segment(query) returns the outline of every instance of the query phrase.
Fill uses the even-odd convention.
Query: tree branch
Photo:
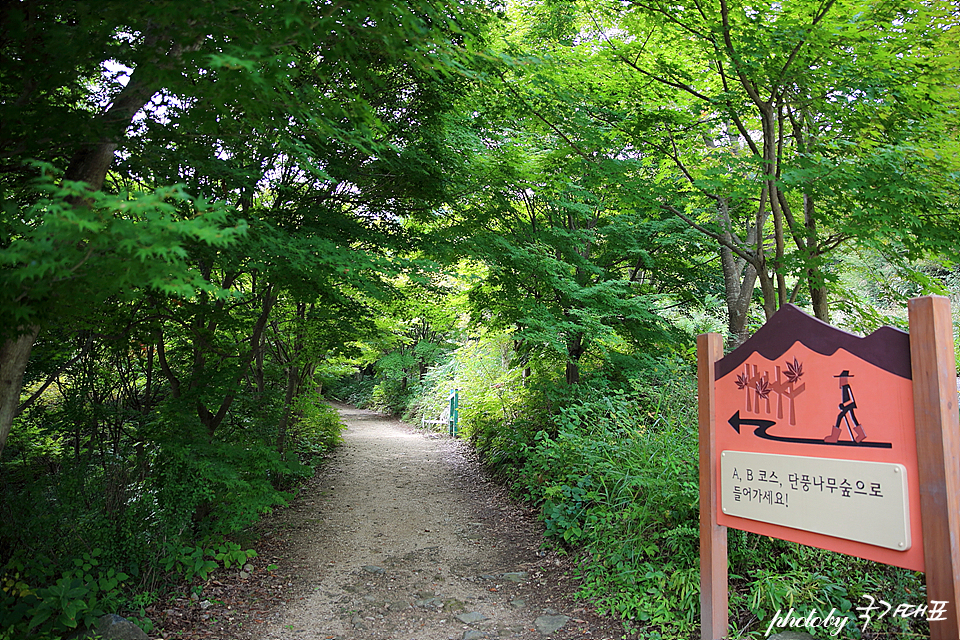
[[[742,68],[742,64],[736,51],[733,45],[731,34],[731,27],[729,17],[729,9],[726,0],[720,0],[723,38],[726,52],[730,57],[734,64],[736,74],[741,84],[751,99],[759,107],[764,104],[756,87],[746,76]]]
[[[749,263],[755,265],[756,261],[756,256],[745,251],[734,243],[729,239],[701,225],[678,209],[668,204],[661,204],[660,208],[679,217],[692,227],[711,238],[712,238]]]
[[[798,55],[804,44],[806,44],[805,33],[793,48],[777,77],[772,89],[773,93],[777,91],[783,79],[786,75],[790,67]],[[827,0],[811,23],[809,29],[812,30],[826,15],[835,3],[836,0]]]
[[[529,104],[527,100],[515,89],[509,85],[503,73],[498,73],[499,76],[505,87],[510,92],[521,101],[528,111],[547,126],[556,134],[565,141],[570,148],[583,158],[592,164],[596,163],[597,160],[584,151],[556,126],[543,116]]]
[[[57,370],[48,376],[45,382],[26,400],[20,404],[15,415],[20,415],[35,402],[52,383],[68,368],[84,356],[89,353],[92,346],[93,337],[91,334],[87,339],[80,352],[57,368]]]

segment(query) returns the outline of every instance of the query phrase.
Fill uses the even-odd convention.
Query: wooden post
[[[960,636],[960,618],[957,613],[960,602],[960,421],[956,380],[956,366],[949,299],[939,296],[926,296],[909,300],[910,343],[920,489],[920,502],[928,607],[933,610],[933,601],[947,602],[941,620],[930,620],[931,640],[957,640]]]
[[[699,422],[700,544],[701,596],[701,640],[718,640],[727,636],[728,628],[728,593],[727,528],[717,524],[717,512],[719,508],[718,465],[714,427],[716,410],[715,393],[715,364],[723,355],[722,337],[716,333],[699,334],[697,341]]]

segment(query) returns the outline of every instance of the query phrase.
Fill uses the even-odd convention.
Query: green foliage
[[[821,615],[835,609],[834,617],[846,618],[843,637],[860,638],[863,623],[855,607],[867,605],[865,594],[891,602],[912,603],[923,599],[922,574],[845,555],[738,531],[731,531],[731,606],[744,612],[740,619],[743,633],[749,631],[750,637],[761,637],[776,610],[787,611],[792,607],[798,616],[805,616],[815,608]],[[870,622],[871,633],[925,636],[928,632],[926,621],[887,617]]]
[[[136,622],[146,631],[151,631],[153,624],[143,613],[143,606],[152,596],[145,594],[128,597],[130,576],[104,564],[104,555],[101,549],[96,548],[77,557],[67,559],[65,568],[58,577],[45,558],[30,558],[14,557],[0,572],[0,607],[6,612],[0,626],[0,638],[7,639],[12,633],[19,637],[48,638],[82,626],[91,627],[99,617],[120,607],[130,607],[141,616]],[[166,571],[173,572],[188,583],[196,579],[205,580],[218,568],[239,567],[257,555],[255,550],[242,548],[235,542],[222,540],[201,546],[183,546],[167,543],[157,564]]]
[[[316,462],[341,442],[341,433],[344,426],[336,410],[327,404],[304,398],[300,403],[300,416],[294,427],[291,436],[293,441],[292,448],[300,457],[302,461]]]
[[[0,170],[0,368],[7,380],[7,338],[39,329],[21,395],[4,393],[0,431],[0,558],[43,557],[50,568],[23,578],[38,602],[27,607],[35,628],[75,623],[97,609],[90,580],[65,573],[78,549],[102,548],[102,566],[131,577],[126,589],[150,593],[243,561],[246,553],[223,540],[290,498],[289,491],[338,440],[341,426],[334,411],[313,401],[317,386],[330,371],[321,365],[354,356],[354,341],[374,331],[370,305],[384,302],[415,238],[400,222],[408,217],[426,216],[449,196],[461,155],[445,143],[445,115],[465,86],[466,64],[484,18],[471,3],[369,2],[363,8],[311,3],[202,3],[173,12],[126,0],[103,0],[95,10],[70,2],[12,5],[0,11],[2,31]],[[423,347],[411,350],[420,364],[439,358],[449,321],[420,313]],[[7,417],[19,413],[7,448]],[[125,605],[143,613],[134,593]]]
[[[205,581],[211,573],[221,567],[228,569],[232,566],[242,567],[249,559],[258,556],[254,549],[243,550],[239,544],[229,541],[223,541],[215,545],[207,546],[179,546],[167,543],[161,565],[167,571],[172,571],[180,574],[187,583],[193,582],[195,577]]]
[[[286,505],[291,495],[274,489],[274,483],[287,476],[305,476],[311,473],[310,469],[300,464],[295,458],[282,455],[269,447],[253,446],[249,443],[197,443],[183,444],[171,442],[161,446],[157,462],[156,491],[157,501],[171,522],[178,522],[185,526],[194,521],[200,530],[212,533],[231,533],[239,531],[255,522],[260,515],[279,505]]]
[[[213,551],[214,559],[222,564],[225,569],[231,568],[231,566],[242,567],[248,560],[257,556],[256,551],[252,549],[242,550],[239,544],[227,541],[217,546]]]
[[[789,570],[760,568],[755,573],[755,579],[750,586],[750,592],[746,599],[747,608],[759,621],[770,620],[777,611],[788,611],[793,607],[797,616],[804,617],[812,611],[817,611],[816,616],[835,609],[834,617],[846,618],[844,633],[854,637],[860,637],[857,628],[863,623],[857,619],[856,605],[848,581],[851,577],[850,572],[834,569],[823,570],[822,565],[810,565]],[[798,547],[787,561],[792,564],[795,557],[813,557]]]
[[[7,449],[3,487],[0,532],[3,554],[37,559],[12,565],[5,571],[6,604],[23,614],[18,625],[36,619],[36,630],[53,629],[74,619],[84,624],[101,610],[143,609],[134,602],[137,592],[166,588],[174,580],[206,579],[214,569],[239,566],[255,554],[222,536],[253,524],[262,513],[287,501],[289,494],[281,490],[312,471],[296,459],[311,463],[337,443],[341,424],[333,409],[303,401],[304,417],[292,429],[290,454],[282,455],[268,444],[276,430],[238,429],[239,425],[271,412],[238,415],[220,433],[231,442],[191,440],[182,433],[174,440],[167,430],[174,424],[159,418],[143,423],[142,416],[121,411],[122,407],[89,405],[89,398],[98,396],[98,384],[84,392],[87,402],[79,402],[70,394],[33,411],[25,429],[16,431]],[[116,448],[103,446],[95,422],[102,430],[117,419],[137,440]],[[97,550],[75,557],[76,550],[93,547]],[[146,628],[152,623],[141,613],[139,623]],[[242,403],[237,408],[252,411],[253,407]],[[24,600],[30,591],[38,600]],[[72,430],[60,430],[68,420]]]
[[[3,602],[17,613],[0,637],[56,633],[83,623],[122,595],[147,628],[143,600],[174,580],[196,580],[243,562],[249,553],[227,539],[290,498],[291,490],[340,438],[337,414],[314,396],[321,389],[351,403],[418,418],[440,416],[451,388],[461,389],[461,429],[491,466],[541,507],[549,536],[584,553],[583,594],[653,636],[689,636],[696,624],[696,455],[691,376],[692,334],[717,327],[719,301],[741,300],[746,327],[759,297],[768,307],[829,293],[835,314],[850,328],[902,320],[902,299],[924,291],[956,292],[958,210],[957,20],[951,3],[828,3],[794,0],[763,7],[734,2],[522,2],[492,13],[481,3],[372,0],[360,11],[350,3],[192,3],[175,12],[129,1],[13,3],[1,12],[0,121],[0,341],[38,329],[21,396],[3,397],[3,415],[20,414],[0,459],[0,557],[5,558]],[[917,576],[733,533],[734,604],[743,633],[781,604],[834,605],[844,612],[870,589],[917,595]]]
[[[602,611],[660,629],[666,638],[691,632],[697,619],[699,596],[696,459],[697,445],[696,431],[690,430],[689,388],[677,380],[655,386],[638,385],[633,393],[595,394],[561,409],[556,418],[557,434],[553,438],[542,433],[522,472],[522,488],[528,497],[541,505],[548,535],[583,548],[589,559],[585,565],[581,595],[593,600]]]
[[[48,320],[49,304],[36,308],[23,302],[31,298],[44,299],[78,296],[87,302],[102,301],[122,293],[128,297],[136,287],[168,295],[189,296],[199,289],[218,292],[189,269],[186,246],[197,242],[216,247],[225,247],[247,232],[244,220],[231,222],[226,207],[191,196],[180,186],[162,188],[150,193],[90,193],[81,182],[55,182],[56,172],[50,164],[35,164],[39,175],[30,186],[40,198],[28,205],[19,207],[13,200],[3,200],[5,229],[0,236],[0,289],[10,296],[4,303],[0,324],[7,329]],[[73,203],[84,198],[91,200],[88,207],[78,207]],[[71,307],[65,304],[57,313],[63,313]]]
[[[410,399],[411,393],[404,378],[384,378],[373,387],[368,408],[393,415],[398,415],[402,413]]]
[[[362,408],[369,408],[372,403],[372,397],[376,382],[373,377],[361,376],[354,374],[333,382],[328,386],[326,394],[330,397],[342,402]]]
[[[6,564],[2,571],[3,592],[0,596],[0,609],[8,612],[0,626],[0,638],[12,633],[34,636],[42,636],[90,625],[99,617],[121,602],[121,587],[129,579],[128,575],[102,565],[102,551],[96,548],[72,560],[57,578],[51,569],[35,559],[27,560],[16,556]]]
[[[455,351],[447,361],[428,370],[418,396],[411,406],[410,418],[418,423],[422,418],[437,419],[447,406],[450,392],[455,388],[459,389],[459,435],[468,439],[475,445],[487,464],[497,471],[512,473],[525,454],[526,447],[532,442],[538,428],[523,418],[531,409],[539,396],[523,385],[523,373],[521,368],[511,366],[513,340],[511,336],[491,332],[469,342]]]
[[[671,342],[671,326],[654,310],[669,298],[689,301],[702,296],[710,283],[695,260],[700,238],[681,223],[663,219],[649,201],[637,197],[639,165],[627,159],[589,163],[545,132],[541,136],[527,132],[503,136],[488,171],[490,185],[465,207],[470,216],[451,232],[458,235],[469,232],[463,251],[487,266],[487,274],[470,289],[471,312],[492,328],[513,331],[520,352],[554,351],[569,383],[578,382],[580,361],[587,354],[600,355],[607,344],[622,340],[650,350]],[[524,109],[519,110],[500,117],[523,117]]]
[[[206,580],[210,573],[219,566],[214,560],[206,557],[205,550],[201,547],[193,547],[189,546],[177,547],[173,545],[169,545],[166,550],[164,562],[161,566],[167,571],[174,571],[182,575],[188,583],[193,581],[194,577],[198,577],[202,580]]]

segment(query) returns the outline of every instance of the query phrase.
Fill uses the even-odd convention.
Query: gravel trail
[[[588,605],[572,600],[569,560],[541,550],[542,528],[528,509],[512,501],[483,471],[467,444],[412,427],[372,412],[335,404],[347,426],[344,441],[312,484],[302,491],[293,506],[267,521],[268,535],[283,539],[278,556],[284,558],[274,572],[281,574],[282,604],[266,613],[261,623],[245,629],[245,637],[267,640],[477,640],[483,638],[621,638],[617,624],[592,614]],[[256,571],[261,571],[265,559],[260,557]]]

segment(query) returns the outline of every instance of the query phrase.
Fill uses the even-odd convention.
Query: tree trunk
[[[145,105],[156,91],[156,87],[141,80],[142,71],[138,68],[131,75],[126,85],[105,113],[98,118],[104,136],[97,142],[86,144],[74,154],[64,176],[64,180],[86,182],[90,191],[96,191],[101,188],[119,145],[119,139],[131,123],[133,118]]]
[[[302,381],[306,377],[301,375],[301,371],[297,364],[304,349],[304,326],[306,317],[307,305],[303,303],[298,303],[296,309],[296,316],[298,320],[292,346],[286,351],[288,360],[286,369],[287,379],[283,411],[278,428],[277,448],[278,452],[283,453],[289,428],[299,417],[294,415],[294,401],[299,394]]]
[[[33,344],[40,330],[39,326],[34,325],[27,328],[27,332],[14,339],[5,340],[0,347],[0,455],[2,453],[14,419],[18,413],[22,386],[22,381]]]
[[[722,272],[724,278],[725,298],[728,315],[728,328],[731,338],[731,347],[735,348],[744,342],[748,336],[747,323],[754,290],[757,279],[757,270],[755,265],[735,253],[731,247],[737,246],[743,249],[757,245],[758,230],[766,219],[766,189],[762,192],[754,226],[748,224],[743,241],[734,233],[728,198],[717,197],[717,209],[722,227],[720,247]]]
[[[806,190],[803,195],[803,205],[804,225],[803,234],[794,233],[799,249],[812,264],[806,271],[806,278],[815,317],[825,322],[830,323],[828,295],[822,272],[817,262],[821,255],[815,212],[816,203],[813,195]],[[806,109],[800,109],[796,115],[791,115],[794,138],[797,142],[798,152],[802,154],[808,153],[809,144],[816,140],[817,133],[814,120],[809,117]]]
[[[226,416],[236,396],[236,389],[242,381],[249,366],[253,360],[274,305],[277,299],[272,293],[272,286],[268,286],[263,294],[262,311],[255,324],[249,340],[250,347],[246,354],[240,355],[238,373],[233,382],[233,389],[224,397],[216,414],[212,413],[203,403],[198,397],[197,404],[198,417],[206,429],[210,440],[213,440],[214,434]],[[198,371],[196,379],[191,381],[191,388],[198,388],[202,381],[203,371]],[[195,344],[194,349],[199,348]]]
[[[827,291],[826,287],[817,285],[817,276],[814,270],[808,270],[808,284],[811,296],[811,300],[815,316],[819,319],[825,322],[830,322],[830,315],[829,311]]]
[[[579,361],[586,349],[583,338],[583,333],[577,333],[567,339],[567,346],[568,358],[565,371],[565,379],[567,384],[571,385],[580,383]]]
[[[775,282],[766,269],[764,263],[764,268],[758,269],[757,274],[760,282],[763,299],[763,307],[766,321],[774,315],[777,310],[777,294]]]
[[[287,382],[284,401],[284,409],[279,424],[278,428],[277,449],[280,454],[284,452],[288,428],[292,422],[293,412],[293,403],[300,385],[300,381],[299,370],[294,363],[290,363],[287,368]]]
[[[815,317],[829,324],[830,318],[827,289],[824,282],[822,273],[818,267],[814,266],[807,270],[807,281]],[[820,257],[820,248],[818,240],[818,234],[815,217],[815,202],[813,196],[804,193],[804,218],[807,238],[806,245],[808,253],[808,259],[815,260]]]
[[[259,397],[263,398],[265,394],[266,390],[264,366],[264,357],[266,349],[266,341],[262,339],[256,350],[254,361],[254,377],[257,393]]]
[[[744,342],[748,336],[747,325],[752,297],[757,278],[757,272],[753,265],[744,260],[739,258],[728,248],[721,245],[721,262],[725,287],[725,294],[728,317],[728,328],[732,342],[731,346],[735,348]]]

